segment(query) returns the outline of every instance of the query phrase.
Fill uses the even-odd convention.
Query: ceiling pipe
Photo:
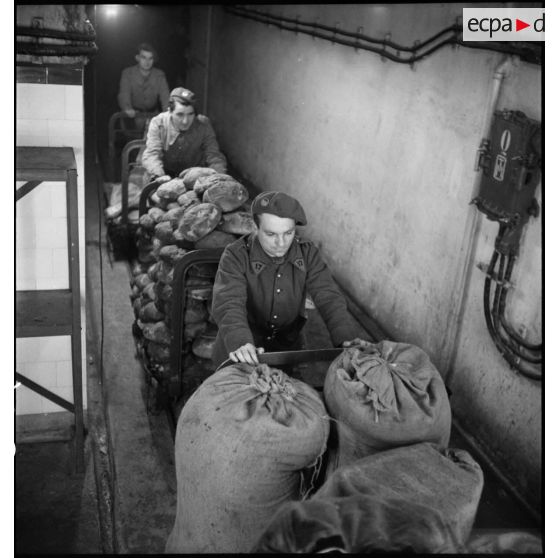
[[[16,54],[40,56],[67,56],[90,55],[97,54],[98,50],[96,45],[85,46],[83,45],[76,46],[68,45],[53,45],[18,42],[16,45]]]
[[[94,31],[89,33],[75,32],[37,28],[17,26],[16,29],[16,35],[21,36],[28,36],[44,38],[54,38],[75,41],[90,42],[96,40],[96,35]]]
[[[445,382],[451,389],[451,382],[454,376],[456,359],[462,336],[463,330],[464,315],[469,301],[470,287],[478,245],[482,221],[480,213],[474,206],[470,204],[465,227],[464,239],[460,253],[465,262],[462,272],[458,278],[452,292],[459,294],[453,311],[450,311],[450,319],[447,327],[443,345],[446,349],[442,363],[441,369],[445,371]],[[490,135],[493,117],[499,98],[503,81],[510,73],[514,62],[514,57],[508,56],[498,64],[493,74],[492,84],[483,122],[483,129],[481,135],[481,149],[486,142]],[[476,197],[480,187],[482,176],[482,171],[478,171],[475,176],[471,198]]]

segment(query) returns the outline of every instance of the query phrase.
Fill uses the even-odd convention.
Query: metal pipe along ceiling
[[[238,6],[225,6],[225,12],[241,17],[277,27],[284,30],[300,33],[357,49],[369,51],[395,62],[411,65],[447,45],[481,49],[515,55],[527,62],[542,65],[542,49],[537,45],[519,46],[515,43],[495,43],[483,42],[479,43],[465,42],[460,38],[463,26],[457,23],[442,30],[425,41],[418,41],[412,46],[400,45],[391,41],[389,35],[382,39],[371,37],[358,32],[351,32],[321,24],[266,13],[256,10]],[[401,52],[412,53],[405,57],[401,56]],[[430,48],[423,50],[429,44],[436,43]],[[366,43],[382,46],[376,47]]]

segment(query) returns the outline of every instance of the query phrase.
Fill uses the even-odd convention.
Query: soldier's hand
[[[129,118],[134,118],[136,114],[136,111],[133,109],[127,109],[124,111]]]
[[[258,355],[264,353],[264,348],[260,347],[256,348],[252,343],[248,343],[229,353],[229,358],[235,362],[242,362],[254,365],[259,364]]]

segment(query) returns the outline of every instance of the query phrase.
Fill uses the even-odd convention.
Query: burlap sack
[[[178,421],[175,440],[175,457],[177,480],[177,508],[175,522],[166,546],[166,553],[234,553],[249,552],[281,504],[300,497],[301,470],[316,463],[324,451],[329,429],[329,421],[319,394],[309,386],[265,365],[253,366],[241,364],[222,369],[206,379],[185,404]]]
[[[335,420],[335,428],[338,445],[331,447],[330,468],[350,463],[378,451],[421,442],[433,442],[446,447],[449,441],[451,426],[451,409],[443,380],[425,352],[413,345],[388,341],[383,341],[376,344],[368,343],[362,348],[349,348],[333,361],[328,370],[324,384],[324,398],[329,413]]]
[[[255,547],[253,552],[309,553],[323,551],[327,548],[347,553],[381,554],[386,553],[452,553],[461,552],[471,532],[483,487],[482,469],[466,451],[457,449],[441,449],[433,444],[424,443],[380,452],[338,469],[308,501],[285,504],[279,511]]]

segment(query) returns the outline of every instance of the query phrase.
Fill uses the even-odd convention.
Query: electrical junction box
[[[489,140],[484,140],[480,150],[477,168],[483,172],[477,196],[471,202],[490,219],[507,225],[512,228],[521,228],[530,215],[538,216],[538,205],[533,194],[540,180],[541,166],[541,127],[540,123],[527,117],[522,111],[495,111]]]

